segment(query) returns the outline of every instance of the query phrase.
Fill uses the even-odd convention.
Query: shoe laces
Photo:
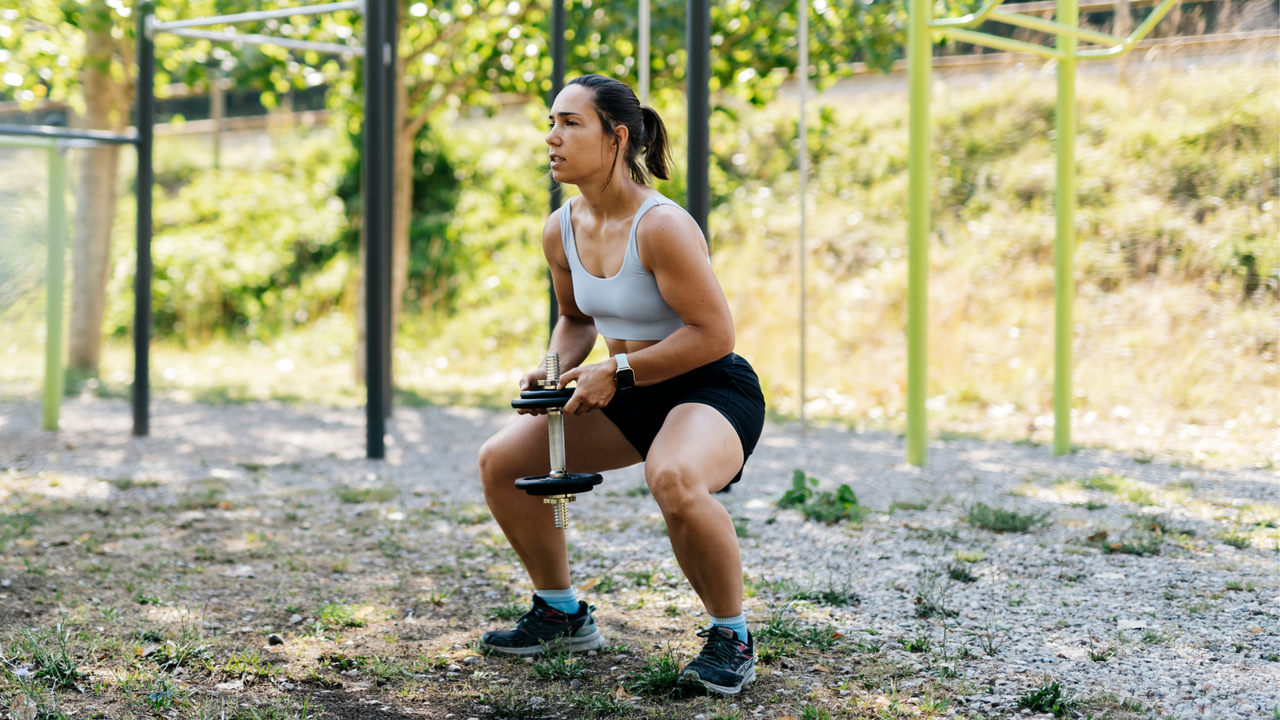
[[[726,636],[715,626],[697,632],[697,636],[708,639],[700,653],[698,658],[712,661],[721,666],[730,666],[736,659],[739,654],[736,633],[731,632],[730,636]]]

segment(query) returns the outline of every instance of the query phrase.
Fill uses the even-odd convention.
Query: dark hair
[[[594,74],[579,76],[567,84],[581,85],[592,91],[594,107],[607,135],[614,136],[616,127],[622,125],[629,129],[629,137],[624,158],[632,179],[641,184],[648,184],[648,175],[664,180],[669,179],[670,149],[667,131],[660,117],[653,108],[641,104],[631,88],[618,80]],[[643,149],[643,165],[638,159]]]

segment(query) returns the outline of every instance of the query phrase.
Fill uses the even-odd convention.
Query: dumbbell
[[[568,525],[568,503],[576,501],[576,494],[590,491],[604,479],[597,473],[566,473],[563,408],[573,396],[574,389],[557,389],[559,382],[559,358],[557,353],[548,353],[545,362],[547,379],[539,382],[540,389],[522,391],[520,397],[511,401],[514,409],[542,409],[547,410],[551,474],[523,477],[516,480],[515,487],[524,490],[530,495],[544,497],[544,503],[553,505],[556,529],[565,529]]]

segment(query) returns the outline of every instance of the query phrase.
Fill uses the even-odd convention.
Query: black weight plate
[[[555,390],[531,390],[522,392],[521,397],[512,401],[512,407],[516,409],[551,409],[564,407],[572,397],[574,392],[574,388]]]
[[[592,473],[568,473],[559,477],[548,475],[524,477],[516,480],[515,487],[524,491],[533,496],[544,496],[566,494],[577,494],[591,491],[595,486],[600,484],[603,479],[600,474]]]

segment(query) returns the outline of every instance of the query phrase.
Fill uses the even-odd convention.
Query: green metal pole
[[[46,300],[46,360],[42,428],[47,431],[56,431],[59,426],[60,404],[64,387],[64,374],[62,358],[65,245],[67,229],[65,194],[66,190],[66,159],[57,141],[50,141],[48,166]]]
[[[928,237],[930,229],[930,188],[929,167],[930,137],[929,114],[931,64],[931,31],[929,27],[931,0],[910,0],[908,57],[909,67],[909,141],[908,254],[909,265],[908,288],[908,335],[907,462],[922,467],[927,461],[927,426],[926,409],[927,385],[927,309]]]
[[[1057,64],[1058,100],[1056,120],[1057,167],[1056,172],[1055,320],[1054,427],[1054,455],[1063,455],[1071,450],[1071,424],[1073,353],[1072,346],[1074,332],[1073,307],[1075,290],[1073,257],[1075,246],[1076,176],[1075,147],[1077,131],[1076,74],[1076,38],[1063,34],[1057,37],[1057,46],[1062,55]],[[1074,27],[1078,24],[1078,0],[1057,0],[1057,22]]]

